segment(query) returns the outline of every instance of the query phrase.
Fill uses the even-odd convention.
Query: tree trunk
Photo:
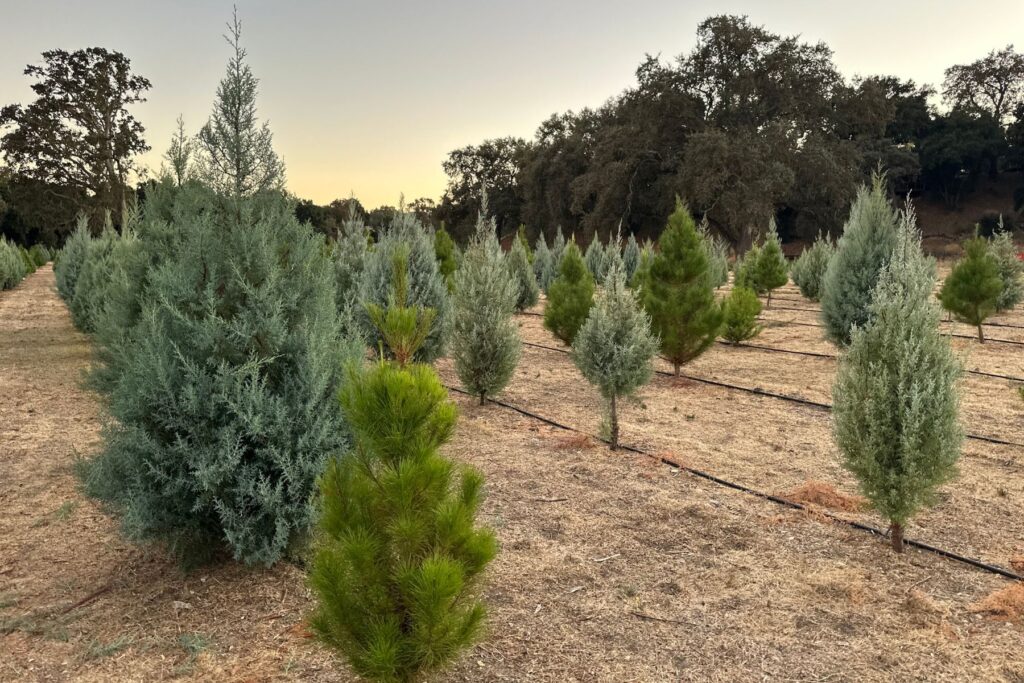
[[[977,326],[977,328],[978,338],[980,343],[984,343],[985,341],[983,332],[982,325],[980,322]]]
[[[893,550],[897,553],[902,553],[904,550],[903,525],[892,520],[890,527],[890,536]]]
[[[680,375],[680,371],[681,365],[678,363],[673,362],[674,372],[674,376],[678,376]]]
[[[479,405],[483,406],[484,404],[485,406],[486,399],[486,395],[485,393],[481,393],[479,399]]]
[[[615,394],[612,394],[610,404],[610,413],[611,429],[610,440],[611,450],[614,451],[618,449],[619,441],[619,427],[617,417],[617,398]]]
[[[770,288],[767,293],[767,297],[766,308],[770,308],[772,291]]]

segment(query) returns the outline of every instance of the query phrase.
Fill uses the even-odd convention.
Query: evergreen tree
[[[682,365],[699,356],[715,341],[723,321],[722,309],[715,299],[714,291],[708,276],[708,262],[700,235],[686,207],[677,199],[676,207],[659,239],[658,250],[651,259],[640,284],[640,300],[651,318],[653,329],[660,339],[662,353],[672,364],[677,376]]]
[[[933,503],[935,488],[954,477],[963,434],[958,422],[959,398],[957,384],[962,370],[946,336],[939,332],[940,312],[932,299],[935,264],[923,256],[913,215],[908,212],[901,221],[893,254],[881,271],[869,308],[868,325],[854,328],[848,351],[841,358],[833,391],[835,440],[843,454],[844,466],[858,478],[861,490],[879,513],[889,520],[892,546],[898,553],[903,550],[903,525],[921,508]]]
[[[476,233],[465,254],[462,265],[456,275],[456,284],[453,302],[455,311],[452,340],[452,355],[457,373],[466,391],[479,397],[482,406],[487,396],[492,396],[501,391],[510,379],[520,356],[521,344],[512,316],[519,294],[517,278],[510,272],[496,235],[494,222],[481,214],[478,218]],[[517,239],[515,248],[522,252]]]
[[[33,263],[37,268],[46,264],[51,259],[49,252],[43,244],[35,244],[28,250],[29,256]]]
[[[566,246],[566,241],[563,234],[561,225],[557,226],[556,234],[551,247],[552,259],[554,266],[554,277],[557,277],[560,267]]]
[[[515,289],[517,293],[515,307],[518,311],[523,311],[537,304],[539,297],[539,286],[526,250],[521,241],[516,239],[507,260],[509,274],[515,285]]]
[[[533,268],[539,287],[546,292],[551,282],[554,278],[554,272],[555,268],[551,251],[549,249],[542,232],[538,237],[534,251]]]
[[[432,237],[412,213],[398,213],[380,238],[373,251],[369,252],[365,261],[359,289],[359,300],[364,303],[387,307],[394,298],[394,272],[395,254],[400,253],[405,255],[408,272],[408,306],[421,309],[432,309],[435,313],[430,332],[414,358],[418,362],[431,362],[443,354],[451,325],[452,309],[447,287],[438,266]],[[358,321],[371,348],[377,349],[385,341],[364,310]]]
[[[621,259],[614,257],[602,289],[572,344],[572,355],[574,362],[586,379],[597,387],[608,404],[610,444],[613,451],[619,446],[618,402],[621,397],[630,395],[649,380],[652,373],[652,360],[658,349],[658,342],[651,331],[649,318],[639,305],[635,295],[626,285],[624,266]]]
[[[938,297],[944,308],[949,311],[960,321],[976,326],[979,343],[984,343],[983,322],[997,310],[996,306],[1003,288],[1003,281],[1000,275],[999,263],[989,252],[988,243],[983,237],[976,237],[965,242],[965,255],[954,267],[950,274],[944,281]]]
[[[992,237],[990,252],[998,264],[1000,276],[1003,285],[1001,293],[996,302],[996,312],[1002,312],[1012,310],[1024,299],[1024,263],[1018,255],[1016,246],[1009,231],[1002,229],[1002,217],[1000,217],[1000,230]]]
[[[435,233],[434,238],[434,244],[435,254],[440,272],[448,288],[449,293],[452,292],[454,283],[454,275],[458,266],[456,258],[456,244],[450,235],[446,230],[443,221],[439,228]]]
[[[90,240],[81,267],[76,283],[74,293],[68,305],[75,326],[83,332],[90,333],[95,332],[95,325],[106,301],[107,286],[116,263],[114,256],[115,247],[120,240],[111,223],[108,211],[105,228],[99,238]]]
[[[176,184],[179,188],[192,179],[193,169],[193,157],[195,153],[196,142],[186,134],[183,117],[179,115],[176,122],[177,127],[168,150],[163,157],[168,165],[166,171]]]
[[[119,378],[109,383],[107,407],[111,417],[100,453],[79,468],[87,490],[120,516],[122,529],[132,540],[164,542],[185,564],[208,559],[225,547],[246,564],[273,563],[308,530],[315,481],[328,459],[346,445],[346,427],[333,405],[340,387],[342,363],[360,356],[360,348],[339,337],[333,270],[318,238],[295,218],[291,205],[283,199],[255,210],[242,206],[241,215],[259,218],[238,224],[234,217],[208,210],[187,211],[157,232],[142,231],[140,240],[159,241],[165,232],[174,232],[146,272],[137,322],[120,350]]]
[[[534,254],[531,249],[527,237],[525,224],[520,224],[516,235],[516,239],[523,247],[528,259],[528,263],[532,265],[534,257]]]
[[[198,134],[199,175],[217,194],[230,200],[236,221],[241,221],[239,210],[253,205],[240,200],[266,193],[283,190],[285,182],[284,166],[272,147],[272,136],[268,122],[258,123],[256,103],[258,81],[246,61],[246,51],[241,46],[241,24],[236,11],[225,38],[233,51],[224,77],[218,85],[216,101],[210,118]]]
[[[791,267],[791,277],[804,296],[813,301],[819,301],[825,275],[830,261],[835,251],[835,246],[827,235],[823,237],[820,232],[812,246],[804,250]]]
[[[706,216],[701,221],[699,228],[703,241],[708,262],[708,268],[709,278],[713,287],[717,289],[728,282],[729,267],[728,260],[728,245],[720,238],[711,234],[710,226]]]
[[[401,369],[412,363],[416,353],[426,341],[436,316],[435,309],[416,306],[409,304],[408,264],[408,252],[403,244],[392,256],[392,285],[391,296],[386,307],[369,301],[365,306],[368,317],[382,339],[382,347],[378,350],[382,356],[385,350]]]
[[[773,290],[784,285],[788,282],[788,269],[786,260],[782,250],[781,243],[774,218],[772,218],[762,247],[754,264],[755,276],[758,285],[767,295],[766,307],[770,307],[771,295]]]
[[[373,681],[414,682],[449,663],[479,636],[485,616],[485,605],[474,596],[485,567],[497,554],[497,542],[492,531],[474,526],[483,495],[483,479],[478,472],[442,457],[438,449],[452,437],[457,415],[437,377],[428,366],[414,365],[404,370],[380,362],[361,374],[354,371],[341,396],[341,406],[354,434],[355,446],[344,458],[330,460],[320,483],[320,537],[309,578],[318,602],[311,626],[319,639],[344,655],[357,674]]]
[[[30,273],[17,246],[9,242],[0,234],[0,290],[12,289]]]
[[[87,254],[92,237],[88,228],[88,217],[81,213],[77,220],[77,226],[75,230],[67,240],[60,254],[59,262],[55,264],[54,271],[58,292],[67,304],[73,298],[79,274]]]
[[[599,282],[603,280],[604,270],[605,251],[596,234],[586,249],[585,256],[584,256],[587,267],[595,281]]]
[[[563,249],[564,253],[559,266],[558,275],[552,283],[548,291],[548,299],[544,314],[543,326],[565,343],[571,345],[579,329],[586,319],[593,303],[594,281],[574,240]]]
[[[352,204],[349,216],[343,223],[338,238],[333,246],[332,257],[335,269],[335,278],[337,290],[336,302],[338,311],[342,321],[343,335],[347,338],[355,338],[361,335],[362,331],[357,323],[361,313],[359,294],[362,275],[369,252],[368,230],[363,221],[356,213]]]
[[[631,282],[640,265],[641,250],[634,234],[630,234],[623,252],[623,260],[626,279],[627,283]]]
[[[898,216],[886,197],[884,189],[884,178],[877,174],[873,178],[871,188],[862,187],[858,192],[834,255],[827,268],[821,292],[821,307],[826,336],[837,345],[845,346],[849,343],[853,326],[863,326],[867,323],[872,293],[879,273],[891,254],[895,243]]]
[[[734,286],[747,288],[759,295],[766,293],[758,277],[757,265],[760,261],[761,257],[761,247],[755,244],[741,257],[737,259],[733,266],[734,272]]]
[[[723,303],[724,320],[722,330],[722,337],[731,342],[738,343],[751,339],[759,334],[763,328],[755,322],[762,309],[760,301],[754,291],[746,287],[738,286],[733,288]]]

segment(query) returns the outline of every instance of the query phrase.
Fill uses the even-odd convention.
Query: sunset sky
[[[633,82],[633,71],[647,52],[668,58],[692,49],[697,22],[714,13],[745,14],[774,32],[828,42],[844,75],[887,73],[939,86],[946,66],[975,60],[994,48],[1024,39],[1024,4],[1021,0],[865,2],[851,3],[799,1],[753,2],[638,0],[632,2],[436,0],[432,2],[281,2],[241,0],[238,5],[251,66],[261,80],[260,113],[270,120],[277,149],[286,162],[290,191],[322,203],[354,193],[367,207],[396,203],[399,196],[438,198],[446,185],[441,163],[450,149],[508,134],[530,138],[538,124],[551,113],[598,105]],[[28,101],[32,96],[22,70],[46,49],[100,46],[121,51],[131,59],[136,72],[153,81],[147,103],[134,108],[153,150],[142,161],[156,169],[180,112],[192,133],[205,122],[229,53],[221,36],[231,12],[231,2],[33,1],[4,5],[0,46],[0,104]]]

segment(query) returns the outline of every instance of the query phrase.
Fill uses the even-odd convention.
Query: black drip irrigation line
[[[717,340],[717,343],[726,346],[741,348],[748,348],[766,352],[781,353],[834,360],[838,360],[838,356],[834,354],[787,349],[783,349],[746,342],[736,343],[721,340]],[[1024,377],[1020,377],[971,369],[965,369],[965,373],[976,375],[1024,383]]]
[[[786,401],[808,406],[825,411],[832,411],[832,405],[803,398],[756,388],[747,387],[682,373],[678,375],[662,370],[655,370],[655,373],[663,376],[681,378],[723,388]],[[994,444],[1020,448],[1024,448],[1024,444],[988,436],[968,433],[964,435],[968,439]],[[566,350],[535,343],[523,341],[524,345],[564,354],[569,354]]]
[[[833,354],[787,349],[782,349],[744,342],[738,344],[716,339],[718,344],[734,347],[755,349],[763,351],[837,360],[838,356]],[[1024,383],[1024,377],[1015,376],[970,369],[966,369],[966,373],[975,375]],[[759,320],[770,323],[820,328],[824,326],[820,324],[792,321],[775,321],[760,316]],[[542,314],[524,311],[519,314],[537,317],[542,317]]]
[[[834,522],[883,538],[887,538],[887,533],[873,526],[844,518],[824,510],[816,508],[812,510],[805,505],[788,499],[745,486],[692,467],[686,466],[663,455],[654,455],[634,446],[619,444],[620,449],[654,459],[661,463],[718,485],[792,509],[819,514]],[[997,565],[990,564],[920,541],[905,538],[904,543],[908,546],[1012,580],[1024,581],[1024,577]],[[559,429],[583,435],[608,444],[607,440],[572,427],[498,399],[488,398],[488,402]],[[467,396],[474,396],[462,389],[444,384],[446,389]]]
[[[793,311],[807,313],[821,313],[821,309],[777,306],[763,308],[764,311]],[[982,323],[982,327],[990,327],[1016,329],[1024,329],[1024,325],[1017,325],[1005,323],[993,322]],[[1012,340],[986,338],[986,342],[990,341],[1011,344],[1024,345],[1024,342]],[[962,333],[950,333],[955,337],[971,339],[976,339],[976,336]],[[942,324],[954,324],[958,322],[944,319],[939,322]],[[820,324],[801,323],[791,323],[819,327],[824,327]],[[958,323],[968,325],[968,323]]]

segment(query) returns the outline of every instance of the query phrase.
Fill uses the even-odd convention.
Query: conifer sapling
[[[998,300],[1003,288],[1003,281],[1000,275],[999,264],[989,252],[988,242],[983,237],[975,237],[965,243],[965,255],[955,266],[944,282],[939,294],[939,298],[944,308],[952,313],[958,320],[976,326],[979,343],[984,343],[983,323],[991,315],[996,312]]]
[[[999,229],[991,240],[990,252],[998,264],[1000,276],[1003,286],[996,303],[997,312],[1009,311],[1016,307],[1024,298],[1024,263],[1018,255],[1016,246],[1013,241],[1011,233],[1003,228],[1002,216],[1000,216]]]
[[[722,309],[715,299],[714,290],[708,277],[708,261],[701,237],[687,208],[677,199],[676,207],[659,239],[659,248],[650,259],[649,265],[641,270],[640,301],[652,319],[652,328],[660,339],[661,353],[673,364],[674,372],[677,376],[682,365],[697,357],[715,342],[723,321]]]
[[[755,277],[759,290],[767,294],[766,307],[770,308],[772,291],[788,283],[788,269],[786,260],[782,250],[781,243],[777,230],[776,222],[773,216],[770,222],[768,231],[765,237],[764,243],[758,253],[757,259],[754,265]]]
[[[533,267],[535,276],[540,289],[547,292],[549,286],[555,275],[554,271],[555,267],[552,254],[542,232],[538,237],[534,250]]]
[[[516,296],[515,308],[521,312],[537,304],[539,297],[539,288],[536,277],[527,252],[523,242],[518,239],[513,242],[511,251],[506,258],[509,274],[515,284]]]
[[[545,327],[566,344],[572,344],[578,330],[586,319],[593,302],[594,281],[574,240],[565,247],[557,276],[549,288],[543,323]]]
[[[724,320],[722,330],[722,337],[731,342],[738,343],[751,339],[759,334],[762,328],[757,323],[757,317],[762,309],[760,301],[754,291],[742,286],[735,286],[723,303]]]
[[[791,268],[791,277],[804,296],[813,301],[819,301],[825,275],[830,260],[836,248],[828,236],[823,236],[819,233],[814,243],[803,251],[793,264]]]
[[[947,338],[939,332],[940,311],[932,299],[935,263],[921,254],[920,237],[909,210],[902,218],[893,253],[881,271],[869,308],[869,321],[865,327],[855,326],[847,353],[842,354],[833,391],[833,421],[835,440],[843,455],[843,465],[858,478],[861,490],[877,511],[889,521],[893,550],[902,553],[904,525],[917,511],[934,502],[936,488],[954,476],[964,434],[958,422],[959,398],[957,384],[962,371]]]

